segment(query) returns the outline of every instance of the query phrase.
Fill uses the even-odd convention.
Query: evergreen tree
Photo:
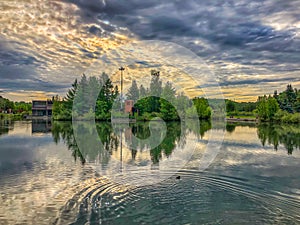
[[[154,112],[159,112],[160,106],[160,104],[159,99],[162,93],[162,82],[159,78],[159,76],[152,76],[152,78],[150,84],[150,93],[151,97],[149,99],[149,103],[151,107],[151,111]]]
[[[296,112],[295,104],[297,103],[297,95],[291,84],[289,84],[284,92],[280,93],[277,99],[278,102],[281,109],[286,111],[290,113],[292,113]]]
[[[188,108],[192,106],[191,102],[188,97],[183,94],[185,93],[180,93],[176,98],[176,105],[178,112],[180,116],[185,116],[188,109]]]
[[[114,87],[111,80],[109,78],[107,74],[103,73],[99,79],[99,85],[101,86],[101,90],[99,93],[96,104],[96,109],[95,111],[97,120],[98,119],[106,119],[110,118],[110,112],[112,108],[113,104],[119,93],[118,88],[117,86]]]
[[[178,119],[178,117],[177,112],[175,108],[172,104],[175,104],[175,90],[170,82],[167,82],[163,89],[160,101],[159,100],[160,106],[160,111],[163,117],[163,119],[168,120],[173,120]]]
[[[68,104],[68,105],[72,105],[73,103],[73,102],[75,95],[76,92],[78,87],[78,82],[76,78],[73,84],[72,83],[72,88],[69,89],[66,95],[65,99]]]
[[[129,89],[127,94],[127,98],[130,100],[134,100],[135,103],[139,98],[139,90],[135,79],[134,81],[133,79],[131,87]]]
[[[89,101],[89,89],[88,82],[87,78],[85,74],[83,74],[79,83],[78,82],[78,87],[76,93],[76,98],[75,96],[76,101],[74,102],[73,103],[73,107],[78,114],[80,115],[84,115],[84,114],[89,112],[90,108]]]
[[[139,94],[140,98],[142,98],[146,96],[147,94],[147,92],[143,85],[141,85],[139,90]]]

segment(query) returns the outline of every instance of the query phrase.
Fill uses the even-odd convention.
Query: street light
[[[120,80],[121,88],[121,92],[120,96],[121,100],[121,110],[123,107],[122,103],[123,97],[123,72],[125,69],[125,68],[121,66],[119,69],[121,77]]]
[[[120,97],[121,101],[120,100],[121,104],[121,111],[123,108],[123,101],[122,103],[123,99],[123,72],[125,69],[125,68],[121,66],[119,69],[121,77],[120,79],[121,91]],[[121,142],[120,151],[120,168],[122,173],[122,160],[123,156],[122,149],[123,145],[122,147],[123,143],[122,145],[122,127],[120,130],[120,138]]]

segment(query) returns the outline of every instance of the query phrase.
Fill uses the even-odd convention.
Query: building
[[[126,100],[125,103],[125,113],[130,113],[131,115],[133,111],[134,101],[132,100]]]
[[[52,115],[52,110],[53,102],[50,100],[42,101],[44,100],[33,100],[32,103],[32,116],[44,116],[51,117]]]

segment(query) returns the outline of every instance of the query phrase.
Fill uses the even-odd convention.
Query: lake
[[[0,224],[219,224],[300,224],[300,126],[269,124],[230,124],[222,125],[200,122],[200,130],[194,124],[187,121],[183,124],[175,122],[165,123],[157,122],[149,123],[123,124],[99,123],[91,124],[84,122],[75,125],[70,122],[18,121],[0,121]]]

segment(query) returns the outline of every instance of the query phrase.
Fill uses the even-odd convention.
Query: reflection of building
[[[32,120],[32,134],[35,133],[46,133],[51,132],[52,124],[51,125],[51,120]]]
[[[52,110],[53,102],[50,100],[45,101],[39,100],[35,100],[33,101],[32,102],[32,116],[52,116]]]
[[[125,103],[125,113],[132,113],[133,111],[134,101],[132,100],[126,100]]]

